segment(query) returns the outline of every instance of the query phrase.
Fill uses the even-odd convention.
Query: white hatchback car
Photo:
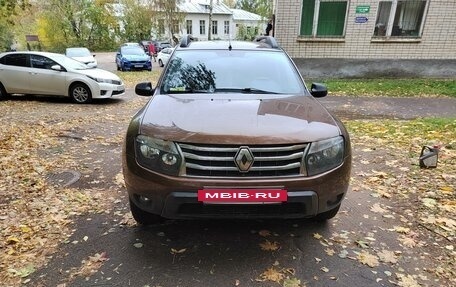
[[[171,55],[174,50],[174,48],[163,48],[157,55],[157,60],[160,67],[164,67],[168,61]]]
[[[66,48],[65,55],[76,60],[81,62],[85,64],[91,68],[96,68],[97,66],[97,61],[95,58],[87,48],[81,47],[72,47],[70,48]]]
[[[6,98],[12,94],[26,94],[45,95],[66,96],[71,97],[74,102],[82,104],[91,102],[92,99],[105,98],[110,98],[114,96],[124,95],[125,88],[121,79],[116,75],[110,72],[96,68],[90,68],[86,65],[70,58],[65,55],[45,52],[37,52],[25,51],[23,52],[10,52],[0,54],[0,99]]]

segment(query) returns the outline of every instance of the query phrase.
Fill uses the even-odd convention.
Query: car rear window
[[[8,54],[10,55],[6,55],[0,59],[0,63],[6,65],[15,66],[28,67],[27,60],[27,55],[23,54]]]

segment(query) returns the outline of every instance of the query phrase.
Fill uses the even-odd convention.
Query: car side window
[[[27,60],[27,55],[25,54],[10,54],[5,56],[1,59],[1,63],[5,65],[16,66],[24,67],[28,67]]]
[[[33,68],[46,69],[52,69],[50,68],[54,65],[58,65],[56,62],[46,57],[39,55],[31,55],[31,65]]]

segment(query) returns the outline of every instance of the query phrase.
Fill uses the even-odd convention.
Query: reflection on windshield
[[[215,90],[215,73],[207,69],[207,68],[203,63],[199,63],[195,66],[187,64],[180,58],[176,58],[170,65],[168,68],[167,75],[164,85],[164,93],[177,92],[199,92],[203,91],[212,92]]]
[[[266,50],[258,51],[234,50],[230,51],[226,50],[184,50],[176,51],[165,72],[160,89],[162,93],[176,93],[180,92],[199,93],[210,93],[214,92],[235,93],[264,93],[287,94],[303,94],[305,90],[299,74],[287,56],[283,52]]]
[[[122,54],[127,55],[138,55],[142,56],[146,54],[145,53],[141,48],[133,47],[125,47],[127,48],[122,48]]]

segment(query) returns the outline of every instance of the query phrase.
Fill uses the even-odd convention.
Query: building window
[[[384,37],[382,36],[407,37],[421,37],[421,34],[424,21],[424,17],[427,0],[395,0],[391,1],[380,1],[379,4],[375,28],[374,32],[374,36]]]
[[[187,20],[186,22],[186,26],[187,34],[193,34],[192,29],[192,20]]]
[[[163,19],[159,19],[158,22],[158,34],[162,34],[161,35],[165,34],[165,28],[164,21]]]
[[[319,37],[343,37],[345,33],[345,27],[348,9],[348,1],[334,0],[303,0],[300,35],[304,36]]]
[[[200,35],[204,35],[206,34],[205,27],[205,20],[200,20]]]
[[[178,34],[180,29],[179,28],[179,21],[177,20],[173,20],[172,23],[172,34]]]
[[[230,33],[230,21],[224,21],[224,33],[225,35],[229,35]]]
[[[212,21],[212,35],[217,35],[218,33],[218,21]]]

